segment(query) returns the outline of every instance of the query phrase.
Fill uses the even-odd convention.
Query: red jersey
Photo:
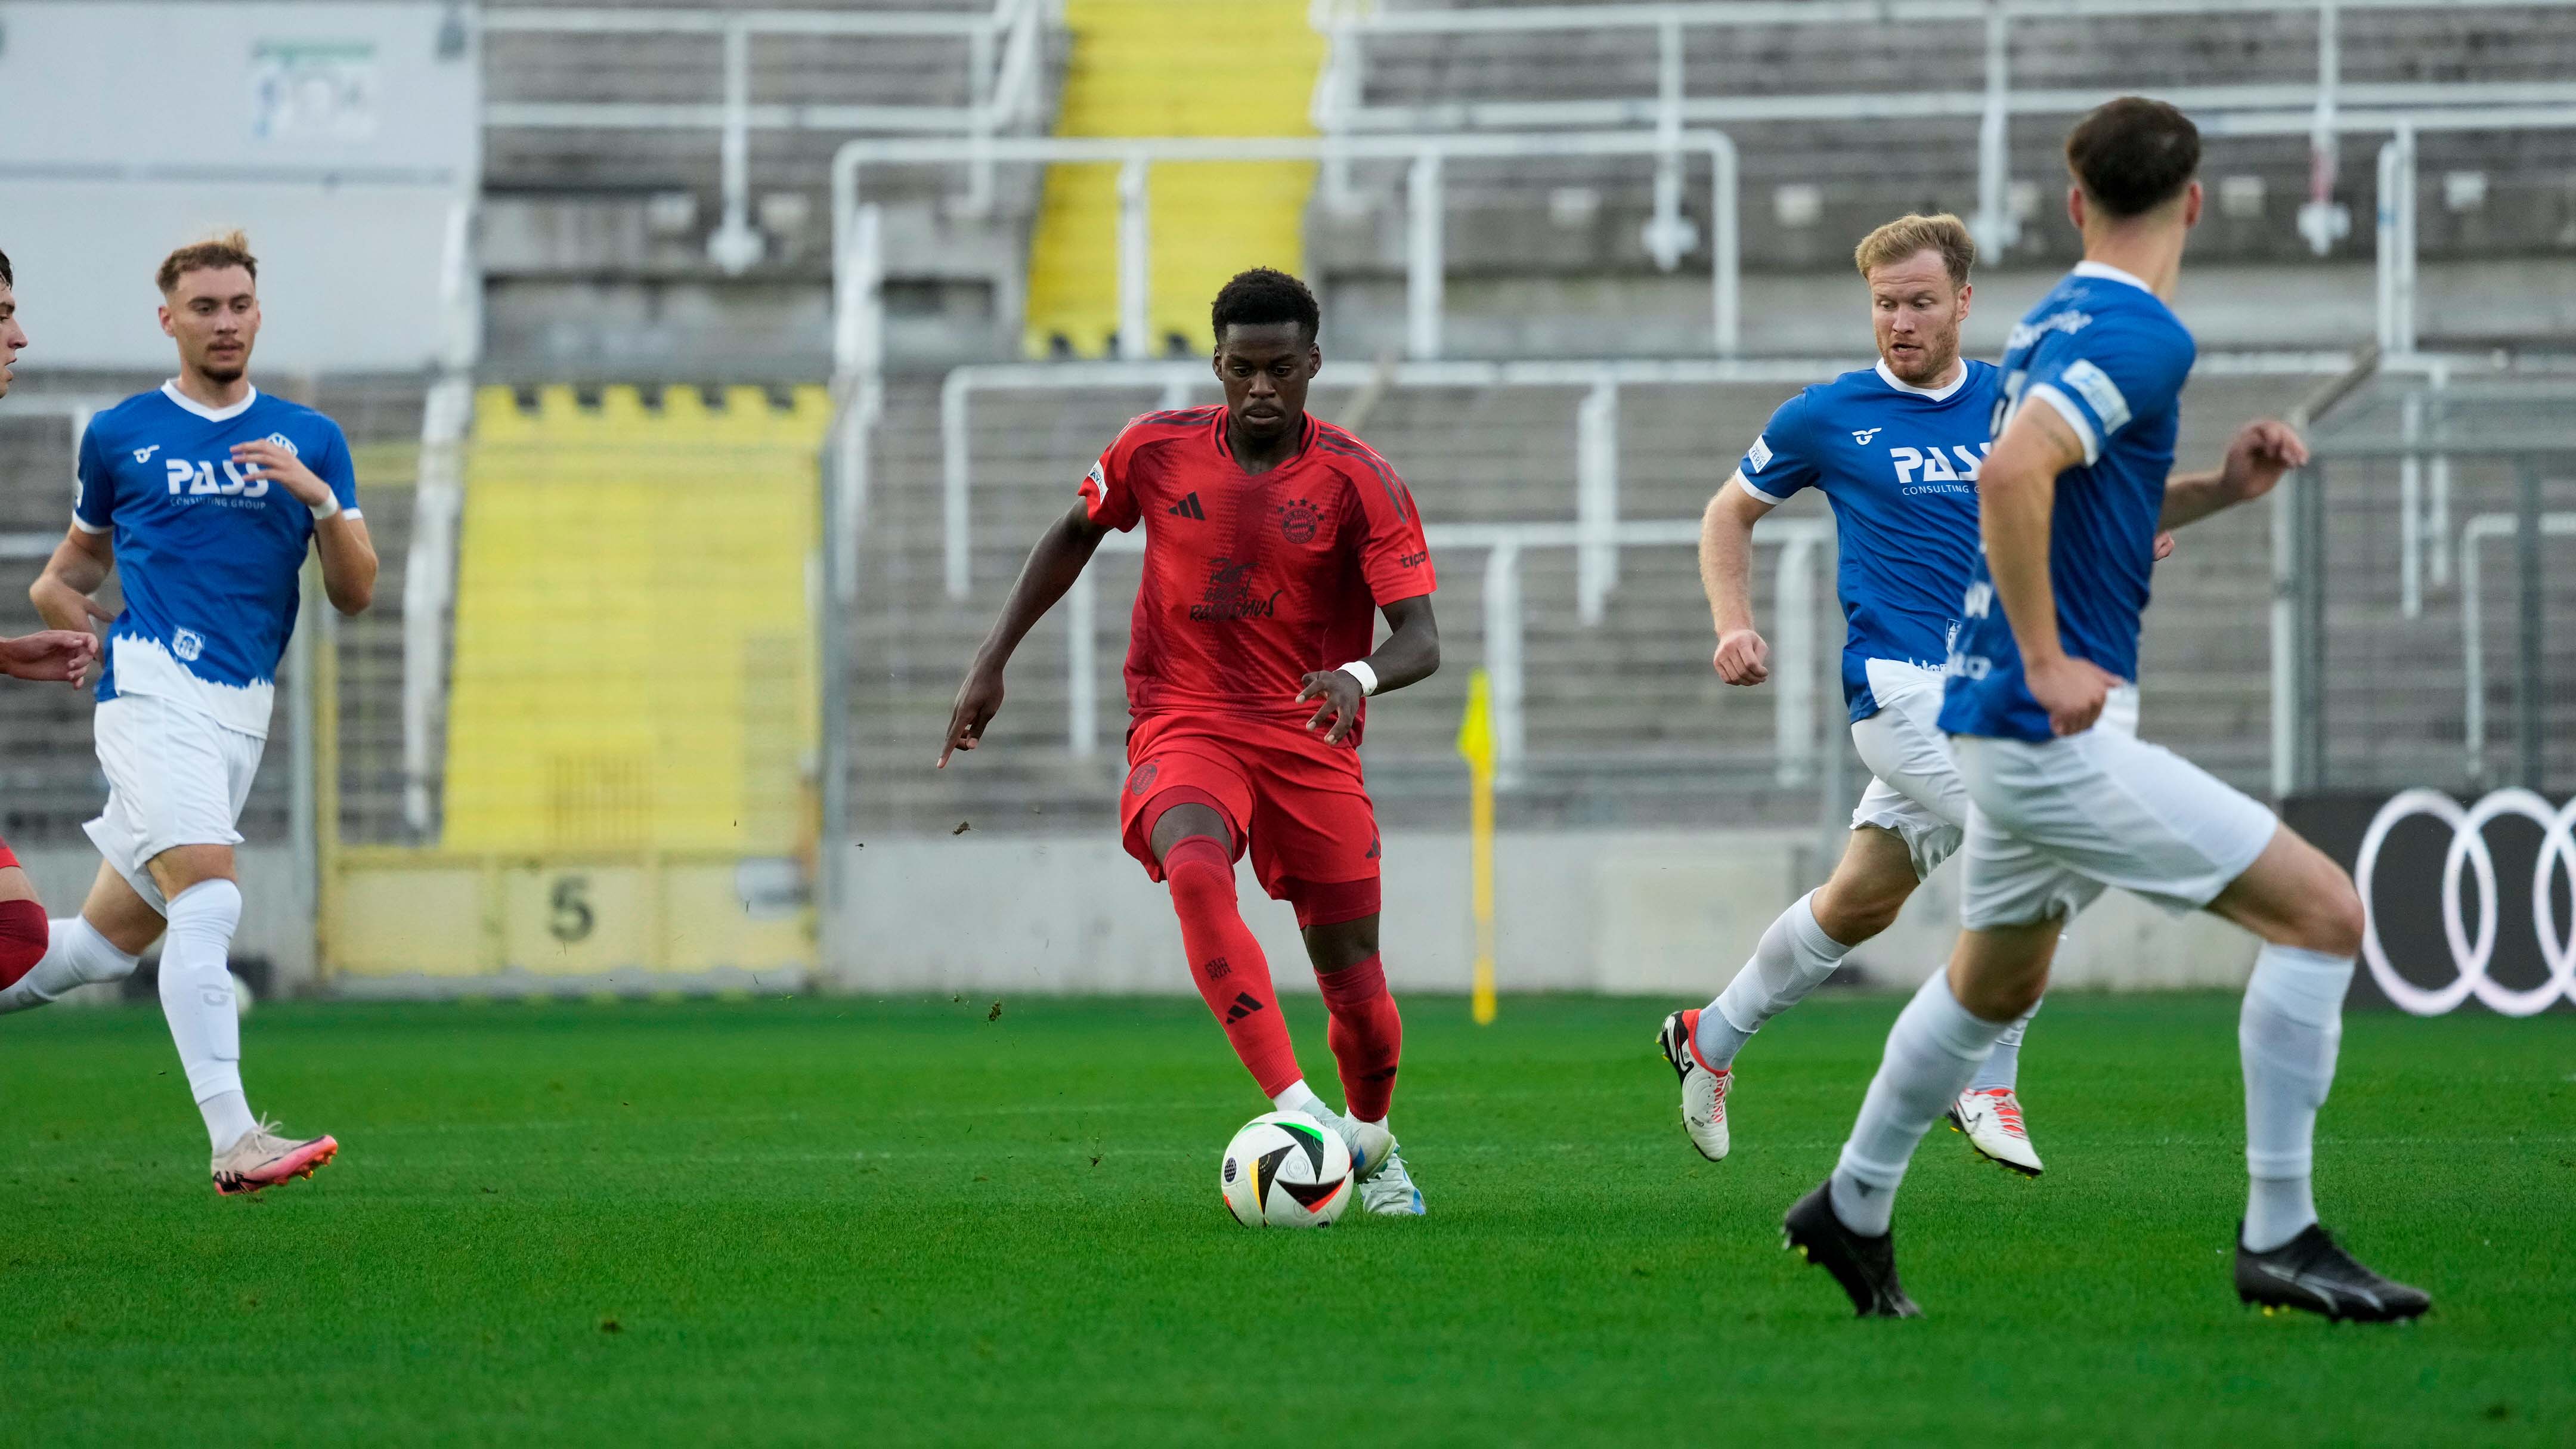
[[[1124,531],[1144,521],[1148,538],[1124,675],[1132,713],[1247,713],[1302,725],[1317,705],[1296,702],[1304,675],[1366,657],[1374,643],[1374,611],[1386,603],[1432,593],[1436,583],[1420,519],[1408,490],[1386,461],[1348,432],[1307,416],[1298,453],[1264,473],[1247,476],[1231,451],[1224,407],[1214,406],[1144,414],[1130,422],[1080,485],[1092,521]]]

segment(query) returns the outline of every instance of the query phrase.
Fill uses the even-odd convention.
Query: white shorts
[[[111,789],[104,812],[83,827],[103,857],[157,912],[167,915],[167,902],[147,869],[150,860],[177,845],[238,845],[244,839],[234,828],[250,791],[265,744],[264,738],[227,728],[203,712],[154,696],[123,695],[100,704],[95,715],[96,752]]]
[[[2179,912],[2205,906],[2254,863],[2279,828],[2272,811],[2170,751],[2136,739],[2137,692],[2131,687],[2114,690],[2097,726],[2082,734],[2039,742],[1957,735],[1951,740],[1972,806],[1965,841],[1962,924],[1971,929],[2069,919],[2112,885]]]
[[[1947,738],[1937,729],[1945,682],[1940,672],[1900,661],[1871,660],[1864,666],[1879,712],[1850,726],[1855,749],[1874,775],[1852,816],[1852,828],[1875,827],[1897,834],[1909,848],[1919,880],[1926,877],[1961,845],[1970,803]]]

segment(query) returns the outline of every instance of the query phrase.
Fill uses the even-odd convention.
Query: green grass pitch
[[[2232,1300],[2226,1251],[2242,1190],[2232,999],[2066,995],[2032,1030],[2022,1082],[2049,1176],[2031,1184],[1972,1160],[1960,1137],[1936,1129],[1904,1192],[1898,1238],[1921,1323],[1854,1322],[1827,1278],[1779,1251],[1778,1214],[1829,1168],[1898,1001],[1829,995],[1784,1018],[1745,1054],[1732,1161],[1703,1164],[1680,1135],[1653,1002],[1506,998],[1498,1026],[1475,1029],[1456,999],[1412,998],[1397,1120],[1433,1213],[1419,1222],[1350,1218],[1329,1233],[1248,1233],[1221,1208],[1215,1158],[1230,1131],[1263,1107],[1194,1001],[972,1000],[265,1006],[246,1028],[255,1105],[345,1143],[339,1163],[260,1200],[217,1200],[158,1012],[54,1010],[0,1021],[0,1444],[366,1443],[1698,1443],[2566,1444],[2576,1413],[2576,1019],[2351,1017],[2319,1147],[2325,1217],[2365,1259],[2436,1294],[2433,1317],[2400,1330],[2251,1315]],[[1337,1100],[1317,1006],[1291,1003],[1304,1061]]]

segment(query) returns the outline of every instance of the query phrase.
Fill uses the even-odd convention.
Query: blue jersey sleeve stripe
[[[1768,493],[1754,485],[1739,468],[1733,476],[1731,481],[1756,500],[1775,507],[1785,504],[1789,500]]]
[[[2082,443],[2085,464],[2090,467],[2099,461],[2101,450],[2099,436],[2080,405],[2049,383],[2033,384],[2025,393],[2025,401],[2045,401],[2068,422]]]

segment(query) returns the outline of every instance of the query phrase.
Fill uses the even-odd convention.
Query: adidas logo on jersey
[[[1197,494],[1192,492],[1166,510],[1169,514],[1185,518],[1204,521],[1206,516]]]

